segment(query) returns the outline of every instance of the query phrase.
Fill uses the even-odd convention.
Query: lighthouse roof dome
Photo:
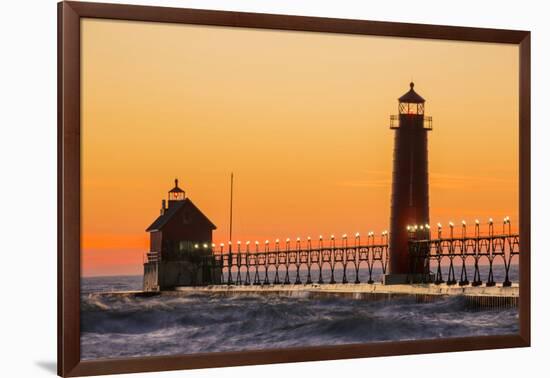
[[[418,94],[414,89],[414,84],[412,81],[410,84],[410,90],[398,99],[399,102],[406,103],[424,103],[425,99]]]
[[[178,185],[178,179],[175,179],[175,184],[174,188],[173,188],[168,192],[171,193],[184,193],[184,192]]]

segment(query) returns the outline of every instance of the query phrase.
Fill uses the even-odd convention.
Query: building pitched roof
[[[410,84],[410,90],[398,99],[399,102],[408,103],[423,103],[426,101],[421,96],[414,91],[414,84],[412,81]]]
[[[213,230],[217,228],[200,210],[197,206],[193,204],[191,200],[187,198],[183,200],[174,202],[170,205],[168,209],[153,222],[146,230],[146,232],[160,231],[172,218],[178,211],[186,206],[192,206],[196,211]]]

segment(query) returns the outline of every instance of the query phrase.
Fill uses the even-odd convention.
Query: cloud
[[[511,177],[478,176],[470,175],[457,175],[441,173],[429,173],[429,181],[430,189],[438,189],[451,190],[453,189],[465,191],[478,191],[498,188],[503,187],[517,188],[518,183],[517,178]],[[363,171],[364,178],[340,181],[336,182],[336,186],[351,187],[378,188],[391,187],[391,173],[380,171]]]
[[[391,172],[381,171],[361,171],[360,174],[365,178],[347,180],[336,182],[336,186],[351,187],[378,188],[390,187],[391,183]]]
[[[496,177],[488,175],[487,176],[457,175],[437,173],[432,173],[430,176],[430,188],[435,189],[457,189],[465,191],[493,190],[493,189],[501,187],[508,187],[517,188],[518,183],[516,178],[510,177]]]

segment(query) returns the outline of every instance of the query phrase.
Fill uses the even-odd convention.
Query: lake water
[[[306,298],[269,295],[246,295],[226,296],[213,293],[195,294],[167,294],[146,298],[98,294],[116,291],[141,290],[142,276],[83,278],[81,290],[81,358],[87,359],[186,354],[204,352],[239,351],[274,348],[333,345],[357,343],[488,335],[515,334],[519,331],[517,309],[475,311],[468,308],[461,297],[445,297],[430,303],[417,303],[413,297],[402,297],[385,301],[375,301],[340,298]],[[325,283],[330,276],[328,272],[324,272]],[[512,266],[516,279],[517,267]],[[503,277],[496,274],[497,283]]]

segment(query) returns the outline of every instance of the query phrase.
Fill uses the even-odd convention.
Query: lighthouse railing
[[[390,115],[390,129],[399,129],[400,127],[400,115]],[[429,131],[433,130],[432,129],[433,125],[432,117],[430,116],[423,116],[423,129]]]
[[[430,116],[424,116],[424,118],[423,123],[424,121],[423,128],[426,130],[431,131],[432,129],[432,117]]]

